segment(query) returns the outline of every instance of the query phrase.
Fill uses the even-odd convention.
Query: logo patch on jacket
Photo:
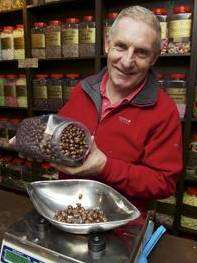
[[[131,120],[126,118],[122,116],[118,116],[120,122],[121,122],[127,125],[130,125],[131,121]]]

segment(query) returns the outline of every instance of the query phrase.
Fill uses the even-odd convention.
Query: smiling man
[[[89,129],[94,138],[92,150],[82,166],[74,168],[57,165],[55,166],[61,171],[60,178],[89,178],[106,183],[118,190],[142,211],[146,210],[147,202],[152,199],[167,197],[174,193],[177,179],[182,170],[181,126],[178,113],[174,103],[163,90],[159,90],[152,68],[160,52],[160,28],[159,23],[153,13],[141,6],[132,6],[121,11],[113,25],[106,46],[106,51],[108,55],[107,66],[99,74],[88,77],[80,82],[73,91],[70,99],[60,111],[59,115],[72,118],[85,124]]]

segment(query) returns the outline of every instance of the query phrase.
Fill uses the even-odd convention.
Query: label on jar
[[[173,38],[173,39],[185,37],[189,38],[191,35],[191,19],[186,19],[188,20],[174,20],[169,22],[169,38]]]
[[[49,32],[51,33],[46,33],[46,46],[51,47],[57,46],[61,46],[61,39],[60,32]]]
[[[167,37],[167,22],[160,22],[161,32],[161,39],[166,39]]]
[[[16,96],[19,97],[24,97],[25,96],[26,98],[27,94],[27,90],[25,85],[17,85],[16,88]]]
[[[47,99],[47,86],[43,85],[44,86],[34,86],[33,91],[33,97],[36,99]]]
[[[79,30],[77,29],[65,29],[62,33],[62,40],[63,44],[78,44],[79,42]]]
[[[8,37],[6,38],[2,38],[1,41],[1,48],[4,49],[11,49],[12,47],[12,39]]]
[[[79,32],[79,40],[80,44],[94,44],[95,42],[95,30],[96,32],[95,28],[88,28],[84,29],[80,29]]]
[[[32,34],[31,37],[31,42],[32,48],[45,48],[45,35],[43,34]]]
[[[166,89],[169,94],[176,94],[179,95],[177,94],[186,95],[186,88],[168,88]]]
[[[4,86],[1,86],[0,84],[0,96],[4,96]]]
[[[62,86],[60,85],[51,85],[53,86],[48,86],[48,98],[53,99],[61,99],[62,97]]]
[[[7,97],[16,97],[16,88],[11,86],[5,85],[4,88],[4,96]]]
[[[14,38],[14,48],[17,49],[24,49],[24,38],[22,37],[16,37],[18,38]]]

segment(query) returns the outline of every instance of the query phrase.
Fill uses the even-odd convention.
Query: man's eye
[[[118,51],[125,51],[126,50],[126,46],[124,45],[118,44],[117,46],[116,44],[114,48]]]
[[[148,56],[148,51],[143,49],[138,49],[134,52],[140,57],[145,58]]]

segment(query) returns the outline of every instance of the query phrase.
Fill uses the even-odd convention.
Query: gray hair
[[[141,6],[131,6],[129,7],[121,10],[121,11],[118,15],[113,24],[110,31],[109,36],[109,40],[110,40],[115,30],[118,23],[122,18],[127,17],[131,18],[135,20],[144,22],[145,23],[151,27],[156,33],[157,37],[156,36],[155,48],[158,50],[160,50],[161,46],[161,31],[160,24],[157,18],[154,14],[154,13],[147,9]]]

